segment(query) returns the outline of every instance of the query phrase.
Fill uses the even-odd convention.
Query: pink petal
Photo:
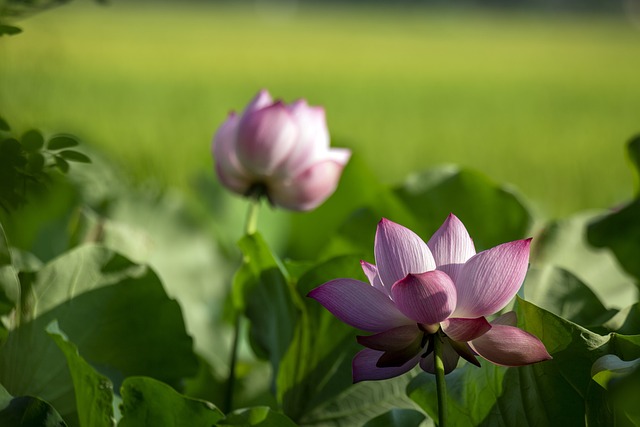
[[[516,327],[508,326],[497,324],[493,324],[492,328],[487,332],[478,338],[473,340],[470,344],[474,351],[487,360],[495,364],[505,366],[521,366],[552,359],[541,341],[536,337]]]
[[[212,146],[212,150],[215,162],[215,169],[219,179],[226,187],[239,194],[245,194],[253,183],[251,178],[240,164],[236,155],[236,136],[239,120],[238,116],[232,111],[228,117],[215,134]]]
[[[244,113],[243,111],[243,116],[247,114],[261,109],[273,104],[273,100],[271,96],[267,90],[261,89],[245,108]]]
[[[415,357],[399,367],[376,367],[378,361],[384,352],[368,349],[364,349],[355,355],[352,362],[352,367],[353,383],[369,380],[380,380],[392,378],[403,374],[414,368],[420,359],[420,354],[416,355]]]
[[[383,218],[378,225],[375,238],[374,252],[379,275],[385,287],[389,287],[409,274],[415,274],[435,270],[436,265],[430,250],[421,238],[412,231],[398,224]]]
[[[464,263],[476,253],[473,242],[462,222],[455,215],[450,214],[442,225],[431,238],[427,244],[431,251],[438,269],[446,272],[455,283],[458,275]]]
[[[456,305],[456,291],[455,286],[447,274],[438,270],[434,270],[419,274],[411,274],[394,284],[391,290],[393,299],[398,309],[408,317],[419,323],[430,325],[444,321],[453,311]]]
[[[386,294],[389,294],[389,292],[383,285],[379,277],[376,266],[365,261],[361,261],[361,265],[364,272],[372,286]]]
[[[322,160],[326,160],[329,147],[329,134],[326,122],[325,113],[323,107],[312,107],[307,105],[305,100],[299,100],[288,107],[292,117],[298,128],[298,136],[297,141],[290,154],[282,167],[292,175],[295,175],[315,163]]]
[[[414,325],[416,323],[402,314],[387,295],[366,283],[352,279],[336,279],[322,285],[309,292],[308,296],[315,299],[340,320],[356,328],[372,332],[382,332],[402,325]]]
[[[461,318],[449,318],[442,323],[442,328],[449,338],[455,341],[463,342],[470,341],[477,338],[491,329],[491,325],[483,316],[478,318],[471,319]]]
[[[358,343],[373,350],[384,351],[390,351],[401,350],[410,346],[417,340],[424,334],[415,324],[412,325],[407,325],[394,328],[373,335],[365,336],[358,336],[357,339]]]
[[[284,161],[291,151],[297,139],[298,129],[286,108],[282,103],[279,102],[255,111],[245,113],[240,121],[237,136],[237,152],[240,162],[246,170],[258,176],[267,176],[272,175],[278,166]]]
[[[324,202],[336,190],[344,166],[331,160],[326,160],[313,165],[303,172],[292,179],[274,182],[269,186],[271,198],[275,204],[292,210],[305,211],[312,210]]]
[[[442,349],[442,357],[444,366],[445,374],[452,372],[456,367],[459,359],[459,355],[451,345],[448,339],[444,339]],[[420,360],[420,367],[425,371],[432,374],[435,374],[434,352],[433,351],[428,355]],[[439,339],[437,336],[435,339]]]
[[[501,309],[514,297],[521,285],[527,272],[529,256],[530,239],[526,239],[503,244],[477,254],[467,261],[458,276],[456,283],[458,295],[458,303],[453,317],[473,318],[493,314]]]

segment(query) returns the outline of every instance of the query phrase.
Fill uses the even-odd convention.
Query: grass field
[[[262,86],[288,101],[300,96],[326,107],[334,145],[351,147],[356,155],[364,158],[384,182],[398,182],[411,172],[439,163],[456,163],[478,169],[498,181],[514,184],[544,213],[558,217],[580,209],[607,207],[631,196],[633,180],[625,159],[624,144],[634,134],[640,132],[640,29],[623,18],[608,17],[388,8],[304,7],[278,14],[257,10],[252,2],[237,7],[192,6],[188,8],[155,3],[133,6],[114,0],[108,7],[82,1],[18,22],[25,34],[0,39],[0,114],[21,131],[34,126],[50,131],[66,130],[105,150],[139,178],[153,177],[168,185],[186,188],[194,174],[211,170],[209,140],[229,109],[240,109]]]

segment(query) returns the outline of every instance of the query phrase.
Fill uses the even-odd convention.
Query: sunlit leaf
[[[528,272],[523,288],[526,300],[546,309],[559,316],[578,324],[589,326],[599,326],[615,314],[615,310],[607,309],[589,287],[568,271],[552,265],[547,265],[543,268],[531,268]]]
[[[556,220],[546,224],[542,232],[533,239],[531,253],[531,267],[544,269],[551,265],[567,271],[590,289],[607,308],[615,307],[620,308],[627,306],[631,300],[635,300],[637,293],[633,278],[623,270],[613,254],[609,250],[594,248],[587,240],[587,230],[590,223],[599,216],[602,212],[582,212],[560,220]],[[530,301],[547,308],[541,301],[535,298]],[[598,319],[592,319],[583,324],[594,325],[593,321]],[[525,283],[525,295],[530,295]],[[575,283],[572,279],[568,284]]]
[[[212,426],[224,417],[223,413],[211,403],[182,395],[166,384],[148,377],[129,377],[122,383],[121,394],[123,399],[122,410],[123,417],[119,423],[118,427],[151,427]]]

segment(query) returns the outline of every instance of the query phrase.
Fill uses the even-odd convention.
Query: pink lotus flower
[[[516,327],[515,312],[508,312],[489,323],[485,317],[494,314],[506,306],[515,295],[524,279],[528,265],[530,239],[509,242],[476,254],[473,242],[461,221],[451,214],[427,244],[409,229],[385,219],[379,223],[375,238],[374,252],[376,265],[360,262],[371,284],[352,279],[335,279],[311,291],[308,296],[315,299],[342,321],[354,327],[375,334],[357,337],[359,343],[367,348],[359,352],[352,361],[354,382],[392,378],[407,372],[418,364],[427,372],[434,373],[433,339],[442,340],[445,374],[456,368],[460,356],[478,366],[477,354],[496,365],[519,366],[550,359],[550,355],[538,338]]]
[[[324,109],[320,107],[310,106],[302,99],[286,106],[282,101],[273,101],[267,90],[261,90],[240,115],[231,112],[214,137],[212,149],[215,160],[215,169],[220,180],[230,190],[246,196],[266,196],[273,204],[292,210],[304,211],[313,209],[322,203],[335,191],[342,171],[351,156],[348,149],[330,149]]]

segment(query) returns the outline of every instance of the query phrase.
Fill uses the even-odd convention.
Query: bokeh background
[[[562,217],[579,210],[614,206],[630,196],[632,181],[623,146],[640,128],[640,16],[638,2],[523,1],[519,2],[322,2],[287,0],[217,1],[111,1],[106,4],[80,0],[14,21],[25,33],[0,39],[0,111],[18,132],[36,127],[48,132],[66,131],[80,136],[86,145],[98,148],[137,180],[155,182],[190,193],[195,175],[212,174],[210,139],[229,110],[240,110],[261,87],[288,102],[303,96],[312,104],[325,105],[333,144],[350,148],[386,183],[399,183],[410,173],[436,164],[453,163],[477,169],[497,181],[515,185],[543,217]]]

